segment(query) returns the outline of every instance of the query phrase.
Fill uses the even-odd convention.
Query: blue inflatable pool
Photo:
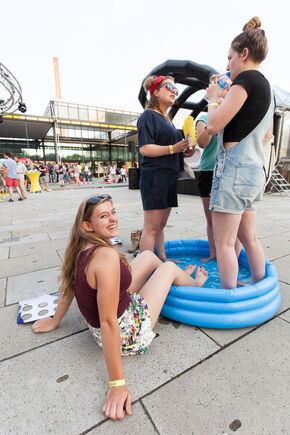
[[[277,272],[275,268],[270,262],[266,261],[266,275],[264,279],[253,285],[228,290],[212,288],[201,287],[172,286],[162,309],[161,314],[168,318],[183,323],[203,327],[221,329],[228,329],[248,327],[260,324],[271,318],[278,311],[281,301],[280,290]],[[177,240],[165,242],[165,252],[168,257],[172,257],[185,254],[199,255],[201,257],[205,257],[209,256],[209,249],[208,242],[204,240]],[[248,267],[248,263],[245,251],[243,248],[239,258],[239,264]]]

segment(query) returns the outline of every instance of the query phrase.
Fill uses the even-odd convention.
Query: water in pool
[[[204,285],[204,287],[211,288],[221,288],[221,285],[218,271],[217,262],[216,260],[212,260],[206,263],[200,263],[200,255],[188,254],[189,255],[183,254],[180,255],[176,254],[172,256],[168,255],[168,258],[173,258],[182,262],[177,265],[183,269],[190,264],[194,264],[197,266],[203,266],[207,271],[209,275],[208,279]],[[246,282],[249,286],[251,283],[251,276],[249,268],[245,266],[241,265],[239,266],[238,281]]]

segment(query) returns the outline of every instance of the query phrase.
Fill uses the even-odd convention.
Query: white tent
[[[282,108],[290,110],[290,93],[284,90],[277,86],[273,86],[272,88],[275,100],[275,105]]]

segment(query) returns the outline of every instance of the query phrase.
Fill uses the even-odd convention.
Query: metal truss
[[[0,62],[0,84],[7,90],[9,94],[8,98],[4,100],[0,98],[0,118],[4,115],[10,114],[18,110],[23,113],[27,111],[26,106],[22,100],[22,90],[20,84],[10,71]]]

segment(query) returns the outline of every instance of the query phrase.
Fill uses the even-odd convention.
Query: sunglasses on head
[[[178,89],[169,82],[167,82],[163,83],[160,87],[160,88],[164,86],[166,86],[166,87],[169,91],[173,91],[177,97],[178,95]]]
[[[96,196],[88,199],[86,202],[86,206],[88,206],[90,204],[98,204],[101,200],[106,199],[111,199],[113,198],[109,195],[105,194],[101,194],[101,195]]]

